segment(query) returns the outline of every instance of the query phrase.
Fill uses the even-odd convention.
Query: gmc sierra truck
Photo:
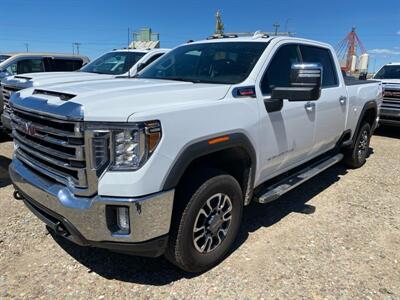
[[[383,88],[383,101],[380,112],[380,123],[384,125],[400,126],[400,63],[391,63],[385,65],[373,76],[373,80],[382,82]]]
[[[133,78],[64,84],[27,89],[13,94],[10,102],[15,152],[9,171],[15,187],[15,198],[20,200],[54,232],[79,245],[98,247],[139,255],[156,257],[164,254],[172,263],[189,272],[201,272],[214,266],[226,256],[238,233],[244,207],[252,202],[268,203],[343,159],[350,168],[359,168],[366,162],[371,135],[377,124],[382,91],[380,83],[369,81],[344,82],[334,50],[329,44],[289,37],[272,37],[256,34],[252,37],[222,37],[184,44],[173,49]]]
[[[8,103],[10,98],[11,93],[27,88],[33,87],[38,88],[44,85],[83,81],[87,81],[105,79],[113,79],[117,77],[132,77],[139,71],[147,66],[166,53],[169,49],[121,49],[119,50],[114,50],[103,55],[85,66],[76,72],[53,72],[31,73],[20,75],[11,76],[6,78],[1,82],[4,105],[4,112],[1,117],[1,122],[6,132],[11,130],[9,107]]]

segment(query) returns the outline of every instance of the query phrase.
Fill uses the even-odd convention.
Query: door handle
[[[342,105],[346,104],[347,97],[345,96],[341,96],[339,99],[340,104]]]
[[[310,112],[312,112],[314,110],[315,104],[311,102],[307,102],[305,105],[305,109]]]

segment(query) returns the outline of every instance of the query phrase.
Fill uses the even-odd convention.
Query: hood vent
[[[21,79],[28,80],[32,80],[32,78],[23,76],[19,76],[17,75],[13,77],[16,79]]]
[[[77,95],[75,95],[64,93],[59,92],[51,91],[36,89],[35,89],[33,93],[33,95],[45,95],[57,97],[61,100],[63,101],[67,101],[75,97]]]

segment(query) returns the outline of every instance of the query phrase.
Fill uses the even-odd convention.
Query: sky
[[[136,1],[119,0],[0,0],[1,13],[0,24],[0,52],[15,51],[26,51],[26,43],[31,51],[39,51],[72,53],[72,43],[80,42],[80,53],[86,55],[92,59],[111,49],[128,46],[128,28],[135,32],[142,27],[151,27],[154,32],[160,32],[161,47],[174,47],[189,40],[198,40],[206,38],[214,32],[216,11],[221,10],[226,32],[236,32],[273,31],[273,23],[279,23],[282,31],[286,30],[294,32],[296,36],[313,39],[329,43],[336,47],[354,25],[363,44],[370,55],[370,71],[378,70],[383,63],[400,61],[400,0],[382,0],[378,1],[360,0],[335,0],[331,1],[317,0],[279,0],[275,1],[263,0],[201,0],[197,1],[191,0]]]

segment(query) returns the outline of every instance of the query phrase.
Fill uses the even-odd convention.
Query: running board
[[[277,199],[284,194],[306,181],[317,175],[335,164],[339,162],[343,159],[343,154],[338,154],[332,157],[318,161],[309,166],[308,166],[292,175],[268,187],[262,191],[260,196],[255,196],[254,201],[260,203],[264,204],[268,203]]]

